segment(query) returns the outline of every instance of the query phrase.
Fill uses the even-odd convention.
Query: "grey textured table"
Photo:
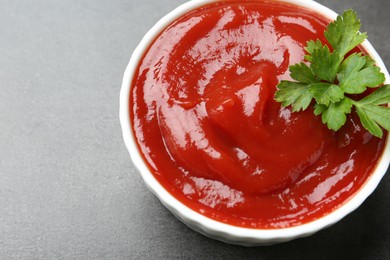
[[[390,175],[385,177],[374,194],[355,212],[336,225],[311,237],[270,247],[250,248],[227,245],[207,238],[191,230],[173,217],[145,187],[139,175],[135,173],[122,140],[118,117],[118,98],[123,73],[131,53],[145,32],[161,17],[184,1],[180,0],[104,0],[98,1],[0,0],[0,212],[0,259],[144,259],[199,258],[226,259],[244,257],[262,259],[390,259]],[[390,0],[346,0],[342,1],[322,0],[320,2],[340,12],[348,7],[358,11],[372,43],[382,57],[386,65],[390,67]]]

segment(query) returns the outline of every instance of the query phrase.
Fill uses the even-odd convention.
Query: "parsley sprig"
[[[385,82],[385,76],[375,64],[374,60],[360,52],[346,55],[367,38],[367,34],[359,32],[361,25],[356,12],[352,10],[346,11],[333,22],[329,24],[324,34],[333,51],[319,40],[312,40],[307,42],[305,59],[307,63],[303,62],[290,66],[290,77],[296,81],[282,81],[277,85],[278,90],[275,94],[275,100],[282,103],[283,107],[292,106],[292,112],[305,111],[315,99],[314,114],[322,117],[322,122],[327,125],[329,129],[337,131],[346,123],[347,115],[351,113],[354,106],[364,128],[374,135],[381,138],[383,134],[381,127],[390,131],[390,109],[387,105],[390,101],[390,85],[379,86]],[[364,93],[369,88],[377,88],[373,93],[360,100],[353,100],[350,95]]]

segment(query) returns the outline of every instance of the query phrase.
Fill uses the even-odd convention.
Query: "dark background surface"
[[[184,1],[178,0],[104,0],[98,1],[0,0],[0,259],[170,259],[175,258],[198,259],[234,259],[241,258],[274,259],[390,259],[390,175],[385,176],[378,188],[359,209],[334,226],[307,238],[268,247],[248,248],[229,245],[209,239],[191,230],[172,216],[147,189],[132,165],[122,139],[118,116],[120,87],[123,73],[133,50],[150,27],[161,17]],[[390,1],[384,0],[320,0],[320,2],[340,13],[345,9],[352,8],[358,11],[371,42],[382,57],[386,65],[390,67]]]

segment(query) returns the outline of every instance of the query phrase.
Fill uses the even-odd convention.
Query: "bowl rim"
[[[134,51],[124,73],[120,95],[119,117],[124,141],[134,166],[138,170],[147,186],[172,213],[179,216],[181,220],[195,226],[208,234],[217,234],[228,237],[234,240],[249,240],[255,243],[261,243],[265,241],[286,241],[298,237],[306,236],[334,224],[359,207],[365,200],[376,188],[386,172],[390,161],[390,139],[388,135],[383,152],[376,166],[371,175],[356,194],[338,208],[323,217],[307,223],[292,227],[272,229],[255,229],[235,226],[220,222],[207,217],[195,211],[184,204],[177,199],[171,194],[158,182],[149,169],[140,152],[131,126],[130,117],[130,94],[133,77],[140,61],[147,50],[156,37],[169,25],[178,18],[187,13],[202,6],[212,3],[221,1],[219,0],[191,0],[179,6],[159,20],[145,35]],[[270,0],[281,2],[289,3],[307,8],[333,20],[337,17],[337,13],[330,9],[314,1],[300,0]],[[385,84],[390,84],[390,76],[381,58],[371,44],[367,40],[361,44],[371,57],[375,60],[377,65],[386,76],[386,80]]]

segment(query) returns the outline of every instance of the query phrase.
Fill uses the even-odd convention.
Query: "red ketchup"
[[[325,42],[323,33],[329,20],[312,11],[281,2],[255,1],[225,1],[208,5],[181,17],[162,32],[150,47],[140,63],[132,86],[130,111],[133,128],[139,148],[156,179],[175,197],[190,208],[213,219],[236,226],[267,229],[289,227],[312,221],[326,215],[342,205],[357,192],[370,176],[383,150],[384,141],[374,137],[363,129],[354,113],[349,118],[346,125],[337,133],[328,130],[319,117],[314,116],[312,109],[297,114],[273,101],[277,83],[283,79],[290,79],[288,66],[304,60],[306,41],[318,38]]]

